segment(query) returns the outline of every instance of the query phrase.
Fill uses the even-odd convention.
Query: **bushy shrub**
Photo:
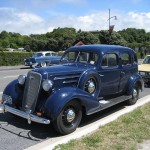
[[[25,58],[27,58],[32,57],[30,56],[34,53],[28,52],[12,52],[0,51],[0,66],[10,66],[19,65],[23,64]]]

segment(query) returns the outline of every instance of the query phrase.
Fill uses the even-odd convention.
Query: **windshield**
[[[143,64],[150,64],[150,56],[146,56],[143,62]]]
[[[64,63],[79,62],[89,64],[96,64],[96,63],[98,59],[98,54],[94,52],[85,52],[81,51],[83,52],[77,51],[71,51],[66,53],[62,56],[61,61],[63,63]]]

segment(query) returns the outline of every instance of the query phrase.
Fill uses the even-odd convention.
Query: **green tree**
[[[9,38],[10,37],[8,32],[4,31],[3,30],[0,34],[0,38],[3,39]]]
[[[24,49],[28,52],[31,52],[30,45],[25,45]]]
[[[81,31],[83,32],[78,32],[77,34],[75,43],[76,43],[80,41],[81,41],[86,44],[96,44],[100,42],[98,38],[96,38],[98,37],[93,34],[89,32],[85,32]]]
[[[102,30],[101,32],[100,30],[99,39],[102,44],[120,45],[125,45],[123,46],[127,45],[127,43],[125,39],[118,33],[114,31],[110,34],[109,31],[105,30]]]
[[[46,46],[47,50],[57,51],[58,49],[58,44],[57,40],[50,38],[52,39],[48,39],[50,40],[48,41]]]
[[[39,51],[44,51],[46,49],[47,43],[46,41],[42,40],[38,40],[38,47]]]
[[[4,39],[1,44],[2,44],[2,47],[5,48],[9,48],[10,46],[9,40],[8,39]]]
[[[30,49],[34,52],[38,52],[39,51],[38,46],[38,40],[32,39],[29,45],[30,45]]]

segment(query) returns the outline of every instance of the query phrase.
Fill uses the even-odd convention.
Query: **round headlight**
[[[19,75],[18,80],[19,84],[22,85],[24,84],[26,79],[26,75]]]
[[[42,86],[45,91],[49,91],[52,87],[53,86],[53,82],[50,80],[44,80],[42,84]]]

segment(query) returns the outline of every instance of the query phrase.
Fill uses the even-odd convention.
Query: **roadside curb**
[[[118,112],[113,113],[108,117],[105,118],[105,117],[90,124],[86,125],[86,127],[83,127],[79,128],[74,132],[68,135],[64,136],[64,138],[60,140],[59,139],[55,142],[54,142],[50,139],[47,140],[35,145],[30,147],[24,150],[50,150],[54,148],[56,146],[60,144],[64,144],[70,141],[71,140],[79,138],[81,138],[81,137],[86,135],[96,130],[101,126],[103,126],[117,119],[121,116],[130,112],[147,103],[150,102],[150,95],[148,95],[140,99],[141,101],[136,103],[135,105],[125,107],[125,109],[117,111]],[[53,144],[50,144],[51,143]]]

